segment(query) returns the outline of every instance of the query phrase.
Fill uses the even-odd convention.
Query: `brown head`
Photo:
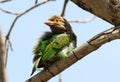
[[[66,33],[72,32],[71,26],[70,25],[67,21],[67,20],[60,16],[55,15],[53,16],[52,17],[48,19],[49,20],[44,23],[49,26],[50,26],[50,28],[53,33],[53,34],[57,34]]]

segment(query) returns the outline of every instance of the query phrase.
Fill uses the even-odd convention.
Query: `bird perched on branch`
[[[33,60],[34,64],[31,75],[34,73],[37,68],[46,68],[50,66],[55,62],[57,61],[65,58],[68,57],[69,53],[71,53],[76,46],[76,35],[74,34],[70,25],[67,21],[67,20],[60,16],[55,15],[53,16],[46,21],[45,24],[49,26],[51,30],[51,32],[45,32],[39,39],[37,43],[34,47],[33,50],[34,55],[35,53]]]

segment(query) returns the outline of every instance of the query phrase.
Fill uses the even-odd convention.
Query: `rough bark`
[[[118,26],[113,28],[112,28],[105,31],[97,35],[91,39],[84,43],[80,46],[75,49],[73,53],[71,53],[71,55],[63,60],[57,62],[47,69],[44,70],[32,77],[25,82],[47,82],[48,80],[61,72],[76,62],[90,53],[94,51],[100,47],[102,45],[113,40],[118,39],[120,38],[120,26]]]
[[[99,17],[114,25],[119,25],[120,23],[120,0],[70,0],[73,2],[78,6],[85,10],[86,10]]]
[[[6,51],[5,46],[5,40],[2,35],[1,28],[0,29],[0,82],[6,82],[6,78],[5,67],[5,49]]]

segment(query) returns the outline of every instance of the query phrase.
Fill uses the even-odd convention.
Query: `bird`
[[[69,53],[73,53],[72,52],[76,47],[77,42],[77,38],[73,31],[71,26],[66,19],[58,15],[53,15],[55,16],[52,16],[46,21],[43,23],[50,27],[50,31],[45,32],[38,40],[38,41],[34,47],[33,46],[33,51],[34,55],[33,60],[34,65],[33,66],[31,76],[35,72],[37,68],[44,68],[44,69],[50,66],[55,63],[55,62],[65,58],[69,56]]]

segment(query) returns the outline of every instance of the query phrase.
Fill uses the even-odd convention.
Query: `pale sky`
[[[43,33],[46,31],[50,31],[49,27],[44,24],[44,21],[48,19],[51,16],[56,14],[59,15],[61,14],[63,4],[64,0],[58,0],[54,2],[50,2],[46,4],[42,5],[28,13],[18,19],[11,34],[10,39],[12,43],[14,51],[9,51],[8,61],[7,68],[7,72],[8,82],[25,82],[28,78],[29,80],[33,64],[32,63],[33,54],[32,52],[32,48],[37,41],[38,37]],[[97,50],[91,53],[67,69],[63,72],[62,73],[62,78],[63,82],[120,82],[120,70],[119,72],[120,66],[120,59],[119,61],[120,56],[119,54],[120,42],[119,40],[115,40],[104,45]],[[71,23],[73,30],[77,36],[78,41],[77,42],[77,47],[91,38],[95,35],[107,29],[112,27],[112,25],[99,18],[97,18],[93,21],[88,23]],[[34,5],[34,0],[12,0],[11,2],[0,4],[0,8],[3,8],[10,11],[18,13],[22,12],[27,9]],[[81,9],[71,2],[69,2],[67,8],[65,15],[65,18],[68,20],[74,19],[77,20],[83,20],[89,18],[91,18],[93,15]],[[6,35],[15,17],[14,15],[10,15],[2,12],[0,10],[0,24],[4,33],[4,35]],[[58,82],[58,76],[56,76],[47,82]],[[42,1],[44,0],[40,0],[38,1]],[[36,73],[39,72],[38,70]]]

